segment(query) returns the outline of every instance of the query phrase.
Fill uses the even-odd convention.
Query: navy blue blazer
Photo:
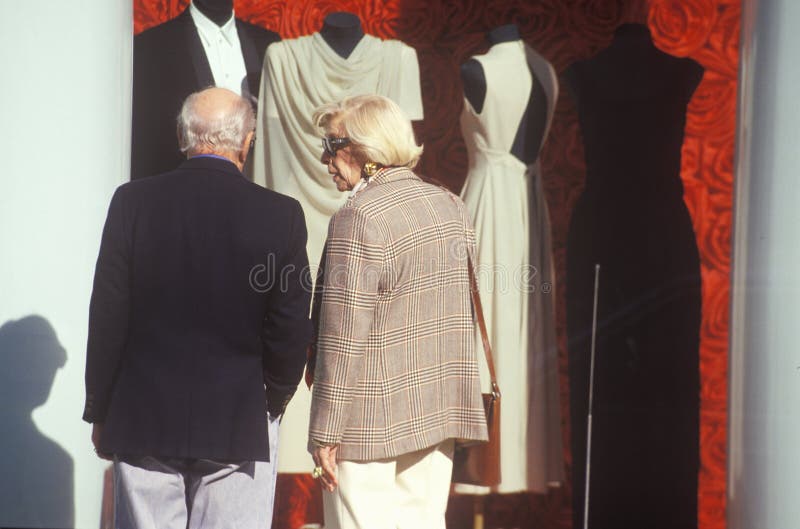
[[[311,328],[308,320],[311,287],[306,250],[307,231],[301,207],[297,201],[249,182],[232,163],[218,158],[194,157],[172,172],[128,182],[117,189],[110,204],[97,262],[90,308],[84,421],[105,423],[100,450],[113,454],[212,459],[226,461],[257,460],[268,461],[267,408],[278,414],[295,390],[302,375]]]

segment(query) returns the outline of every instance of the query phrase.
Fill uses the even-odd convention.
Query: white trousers
[[[277,470],[278,419],[269,418],[270,462],[252,461],[237,463],[224,463],[201,459],[197,460],[166,459],[147,456],[134,458],[114,459],[115,529],[267,529],[271,529]]]
[[[449,493],[452,470],[453,440],[448,440],[434,447],[420,451],[402,455],[396,458],[369,462],[341,461],[337,463],[338,488],[333,492],[323,491],[325,529],[445,529],[445,514]]]

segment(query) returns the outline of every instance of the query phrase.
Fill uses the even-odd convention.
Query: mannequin
[[[480,113],[483,105],[486,92],[486,81],[482,66],[477,60],[471,58],[461,66],[461,73],[464,86],[464,95],[470,102],[475,110]],[[496,27],[488,32],[487,37],[489,41],[492,45],[502,42],[508,42],[521,39],[518,28],[514,23],[502,26]]]
[[[541,82],[533,74],[533,84],[526,112],[521,121],[511,150],[512,154],[525,164],[533,163],[537,158],[545,131],[544,127],[547,122],[547,102],[545,98]],[[461,65],[461,74],[464,90],[464,95],[478,113],[482,110],[486,93],[486,79],[481,63],[474,59],[470,59]],[[521,40],[518,28],[515,24],[508,24],[491,29],[486,36],[492,45],[500,43]]]
[[[231,17],[233,14],[233,0],[193,0],[194,5],[206,16],[219,26],[223,26]]]
[[[600,265],[592,418],[592,446],[589,527],[689,529],[697,526],[697,481],[699,466],[699,341],[701,310],[701,282],[699,257],[691,218],[684,202],[680,169],[687,105],[702,76],[703,68],[691,59],[673,57],[655,48],[646,25],[624,24],[617,29],[610,46],[593,57],[574,64],[564,73],[577,108],[586,156],[587,171],[585,187],[573,211],[567,241],[567,330],[568,334],[573,468],[573,527],[583,527],[589,375],[595,263]]]
[[[212,67],[192,15],[190,6],[176,17],[134,36],[132,130],[131,179],[145,177],[175,169],[185,158],[178,148],[175,130],[175,118],[183,101],[190,93],[216,84]],[[264,54],[268,45],[281,39],[277,34],[236,18],[235,23],[244,69],[244,78],[233,77],[241,93],[255,102],[258,93]],[[232,0],[194,0],[191,5],[220,28],[229,22],[234,13]]]
[[[327,15],[324,20],[323,25],[319,32],[328,45],[339,55],[346,60],[364,35],[360,19],[354,14],[346,12],[334,12]]]
[[[547,287],[555,280],[549,215],[543,189],[539,154],[555,109],[558,93],[557,75],[551,64],[521,40],[518,28],[511,24],[492,29],[488,36],[492,46],[486,53],[475,56],[462,66],[465,96],[460,122],[469,160],[469,169],[461,196],[475,228],[477,247],[476,260],[480,267],[479,282],[489,338],[496,352],[495,366],[504,398],[502,402],[500,455],[502,482],[492,491],[503,493],[532,492],[544,493],[564,479],[558,379],[558,348],[555,330],[555,305]],[[488,490],[459,484],[455,490],[460,493],[483,494]],[[532,272],[530,277],[513,276],[524,270]],[[511,279],[518,288],[505,288]]]

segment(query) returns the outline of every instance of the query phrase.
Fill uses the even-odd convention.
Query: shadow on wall
[[[70,455],[54,441],[41,433],[33,421],[32,412],[48,400],[56,372],[66,364],[66,351],[59,342],[53,327],[46,319],[35,315],[7,322],[0,327],[0,424],[3,432],[0,441],[0,526],[68,528],[74,527],[73,461]]]

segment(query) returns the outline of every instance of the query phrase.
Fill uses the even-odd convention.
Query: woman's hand
[[[331,446],[319,446],[314,449],[312,456],[316,465],[322,468],[322,474],[319,478],[323,487],[330,492],[333,492],[338,484],[336,473],[336,456],[339,445]]]

